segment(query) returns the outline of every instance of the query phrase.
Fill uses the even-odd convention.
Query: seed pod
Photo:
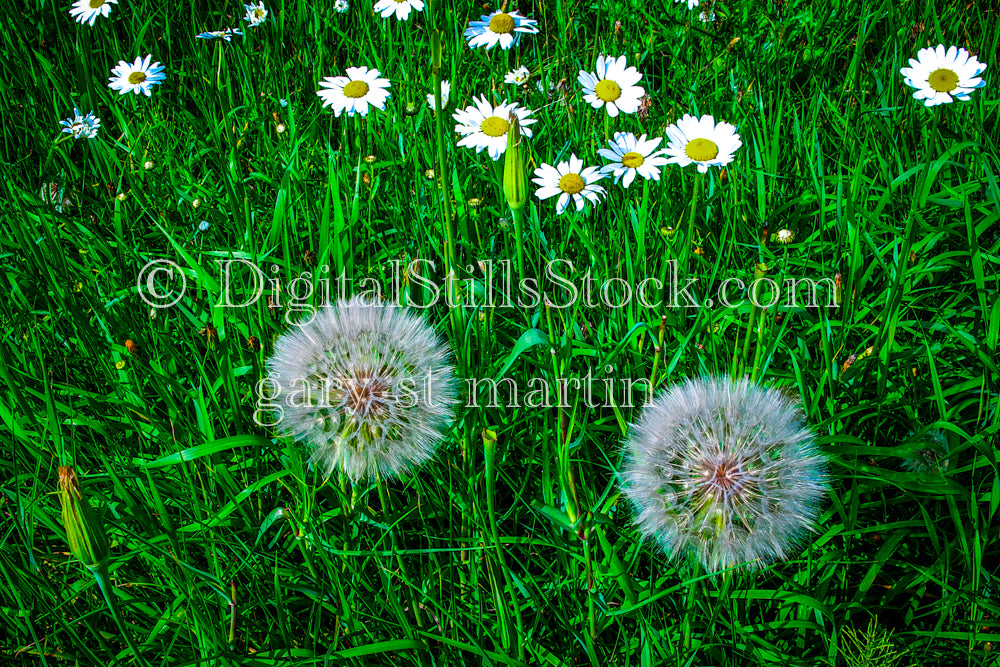
[[[62,518],[71,553],[90,570],[105,566],[109,557],[109,547],[103,525],[94,515],[93,511],[83,494],[74,470],[68,466],[60,466],[59,471],[58,493],[62,510]]]

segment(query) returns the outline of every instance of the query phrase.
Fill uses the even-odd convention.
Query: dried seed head
[[[302,438],[313,449],[313,458],[323,463],[329,472],[337,467],[353,480],[400,475],[431,458],[452,420],[457,399],[457,384],[453,369],[447,362],[448,350],[419,316],[392,304],[370,303],[356,297],[320,312],[311,322],[282,336],[275,344],[273,355],[267,362],[268,375],[275,381],[279,396],[288,398],[282,404],[284,417],[277,427],[282,434]]]
[[[787,558],[816,519],[826,487],[826,461],[814,444],[811,431],[802,424],[797,404],[780,390],[759,388],[744,380],[735,383],[727,378],[701,378],[671,388],[648,404],[638,422],[632,425],[626,445],[627,463],[623,473],[624,491],[637,510],[637,525],[642,534],[653,537],[672,559],[688,553],[711,572],[730,567],[761,568],[771,561]]]

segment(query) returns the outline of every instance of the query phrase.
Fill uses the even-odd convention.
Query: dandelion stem
[[[519,285],[524,284],[525,274],[524,244],[523,237],[524,215],[523,209],[517,209],[511,208],[513,222],[515,234],[515,242],[517,255],[519,276],[520,280]]]
[[[518,649],[518,659],[524,662],[524,643],[516,639],[523,636],[523,624],[519,606],[515,595],[513,583],[506,563],[505,556],[499,534],[499,528],[495,510],[495,501],[494,482],[496,477],[495,460],[497,437],[496,433],[487,429],[483,431],[485,474],[488,520],[491,529],[493,544],[504,580],[506,591],[514,610],[516,627],[516,637],[512,638]]]
[[[382,510],[382,520],[386,524],[397,563],[404,582],[409,580],[398,543],[396,532],[390,524],[389,519],[389,509],[388,498],[384,482],[380,476],[376,476],[376,484]],[[411,592],[410,599],[415,621],[418,628],[423,628],[423,623],[415,593]]]

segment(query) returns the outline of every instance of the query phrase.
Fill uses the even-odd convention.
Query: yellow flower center
[[[98,9],[105,4],[105,0],[89,0],[89,7],[92,9]]]
[[[263,20],[266,14],[264,9],[258,8],[253,10],[253,19]]]
[[[145,73],[141,71],[135,71],[130,73],[127,79],[128,83],[135,85],[143,83],[147,78]]]
[[[934,71],[929,75],[928,82],[931,88],[938,92],[949,92],[958,87],[959,78],[956,72],[947,68],[942,68]]]
[[[571,173],[561,177],[558,183],[558,187],[564,192],[572,195],[577,194],[583,190],[585,186],[585,182],[580,175]]]
[[[507,131],[509,127],[509,122],[506,120],[496,116],[493,116],[486,119],[481,123],[480,128],[483,133],[491,137],[496,137],[503,136]]]
[[[597,83],[595,88],[595,92],[599,99],[605,102],[613,102],[621,96],[621,90],[619,85],[615,82],[609,79],[605,79]]]
[[[691,141],[686,145],[685,150],[686,155],[692,160],[700,162],[710,161],[717,157],[719,150],[717,145],[708,139],[698,138]]]
[[[363,81],[358,81],[351,81],[345,85],[343,91],[345,96],[349,98],[360,98],[365,96],[369,90],[368,84]]]
[[[644,163],[644,157],[640,154],[636,152],[628,152],[622,158],[622,165],[628,168],[637,168]]]
[[[491,32],[499,34],[509,34],[515,29],[515,21],[509,14],[503,13],[499,13],[489,20],[489,28]]]

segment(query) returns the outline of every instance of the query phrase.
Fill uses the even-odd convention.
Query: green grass
[[[992,3],[803,0],[718,3],[716,24],[704,24],[682,4],[616,1],[520,3],[542,30],[512,51],[468,51],[462,32],[481,4],[440,0],[405,23],[371,16],[369,0],[337,15],[330,2],[270,2],[267,22],[228,44],[194,39],[197,32],[241,25],[242,4],[123,1],[92,27],[71,22],[69,4],[30,0],[0,11],[3,197],[0,203],[1,435],[0,650],[4,661],[57,665],[483,664],[724,666],[850,664],[837,652],[876,616],[906,665],[996,665],[1000,630],[997,446],[1000,429],[1000,164],[996,70],[1000,65],[1000,29]],[[831,466],[833,484],[816,532],[797,556],[755,575],[714,576],[670,561],[636,534],[616,484],[623,437],[642,406],[640,390],[629,405],[589,408],[578,395],[569,408],[465,407],[434,461],[383,490],[324,478],[307,466],[309,452],[254,422],[255,389],[288,309],[269,309],[265,297],[244,308],[218,309],[218,260],[243,257],[285,283],[314,265],[391,285],[391,260],[433,259],[442,281],[447,237],[430,93],[430,33],[440,29],[452,99],[446,119],[444,190],[452,202],[459,277],[481,291],[484,275],[465,266],[517,258],[511,217],[491,159],[455,145],[450,111],[481,93],[520,101],[535,111],[532,165],[578,156],[597,166],[607,130],[659,135],[683,114],[711,114],[736,125],[744,143],[733,164],[698,181],[694,168],[666,167],[660,181],[615,187],[602,205],[556,217],[554,201],[533,199],[525,210],[526,271],[559,257],[600,279],[663,277],[674,260],[704,301],[729,277],[751,282],[759,262],[773,279],[840,277],[839,308],[706,308],[470,308],[453,314],[440,302],[425,313],[454,351],[462,378],[534,378],[651,378],[662,388],[699,373],[746,375],[797,392]],[[93,578],[69,553],[55,492],[59,465],[73,465],[109,533],[112,588],[138,656],[130,649]],[[920,48],[942,42],[970,48],[989,66],[971,102],[928,109],[913,100],[898,71]],[[603,53],[629,56],[653,102],[648,117],[605,118],[583,102],[575,74]],[[378,67],[393,83],[386,111],[336,119],[315,94],[320,80],[356,65]],[[141,267],[166,259],[183,268],[189,289],[175,306],[152,315],[135,287]],[[149,53],[166,66],[167,80],[151,96],[119,96],[106,85],[115,63]],[[947,465],[916,473],[901,466],[932,428],[948,437]],[[103,120],[97,140],[74,142],[58,130],[74,106]],[[568,108],[534,89],[540,75],[567,80]],[[56,183],[74,202],[60,211],[39,197],[43,183]],[[521,63],[533,71],[526,92],[503,85],[503,74]],[[797,235],[787,248],[761,239],[783,227]],[[411,281],[409,296],[429,300]]]

